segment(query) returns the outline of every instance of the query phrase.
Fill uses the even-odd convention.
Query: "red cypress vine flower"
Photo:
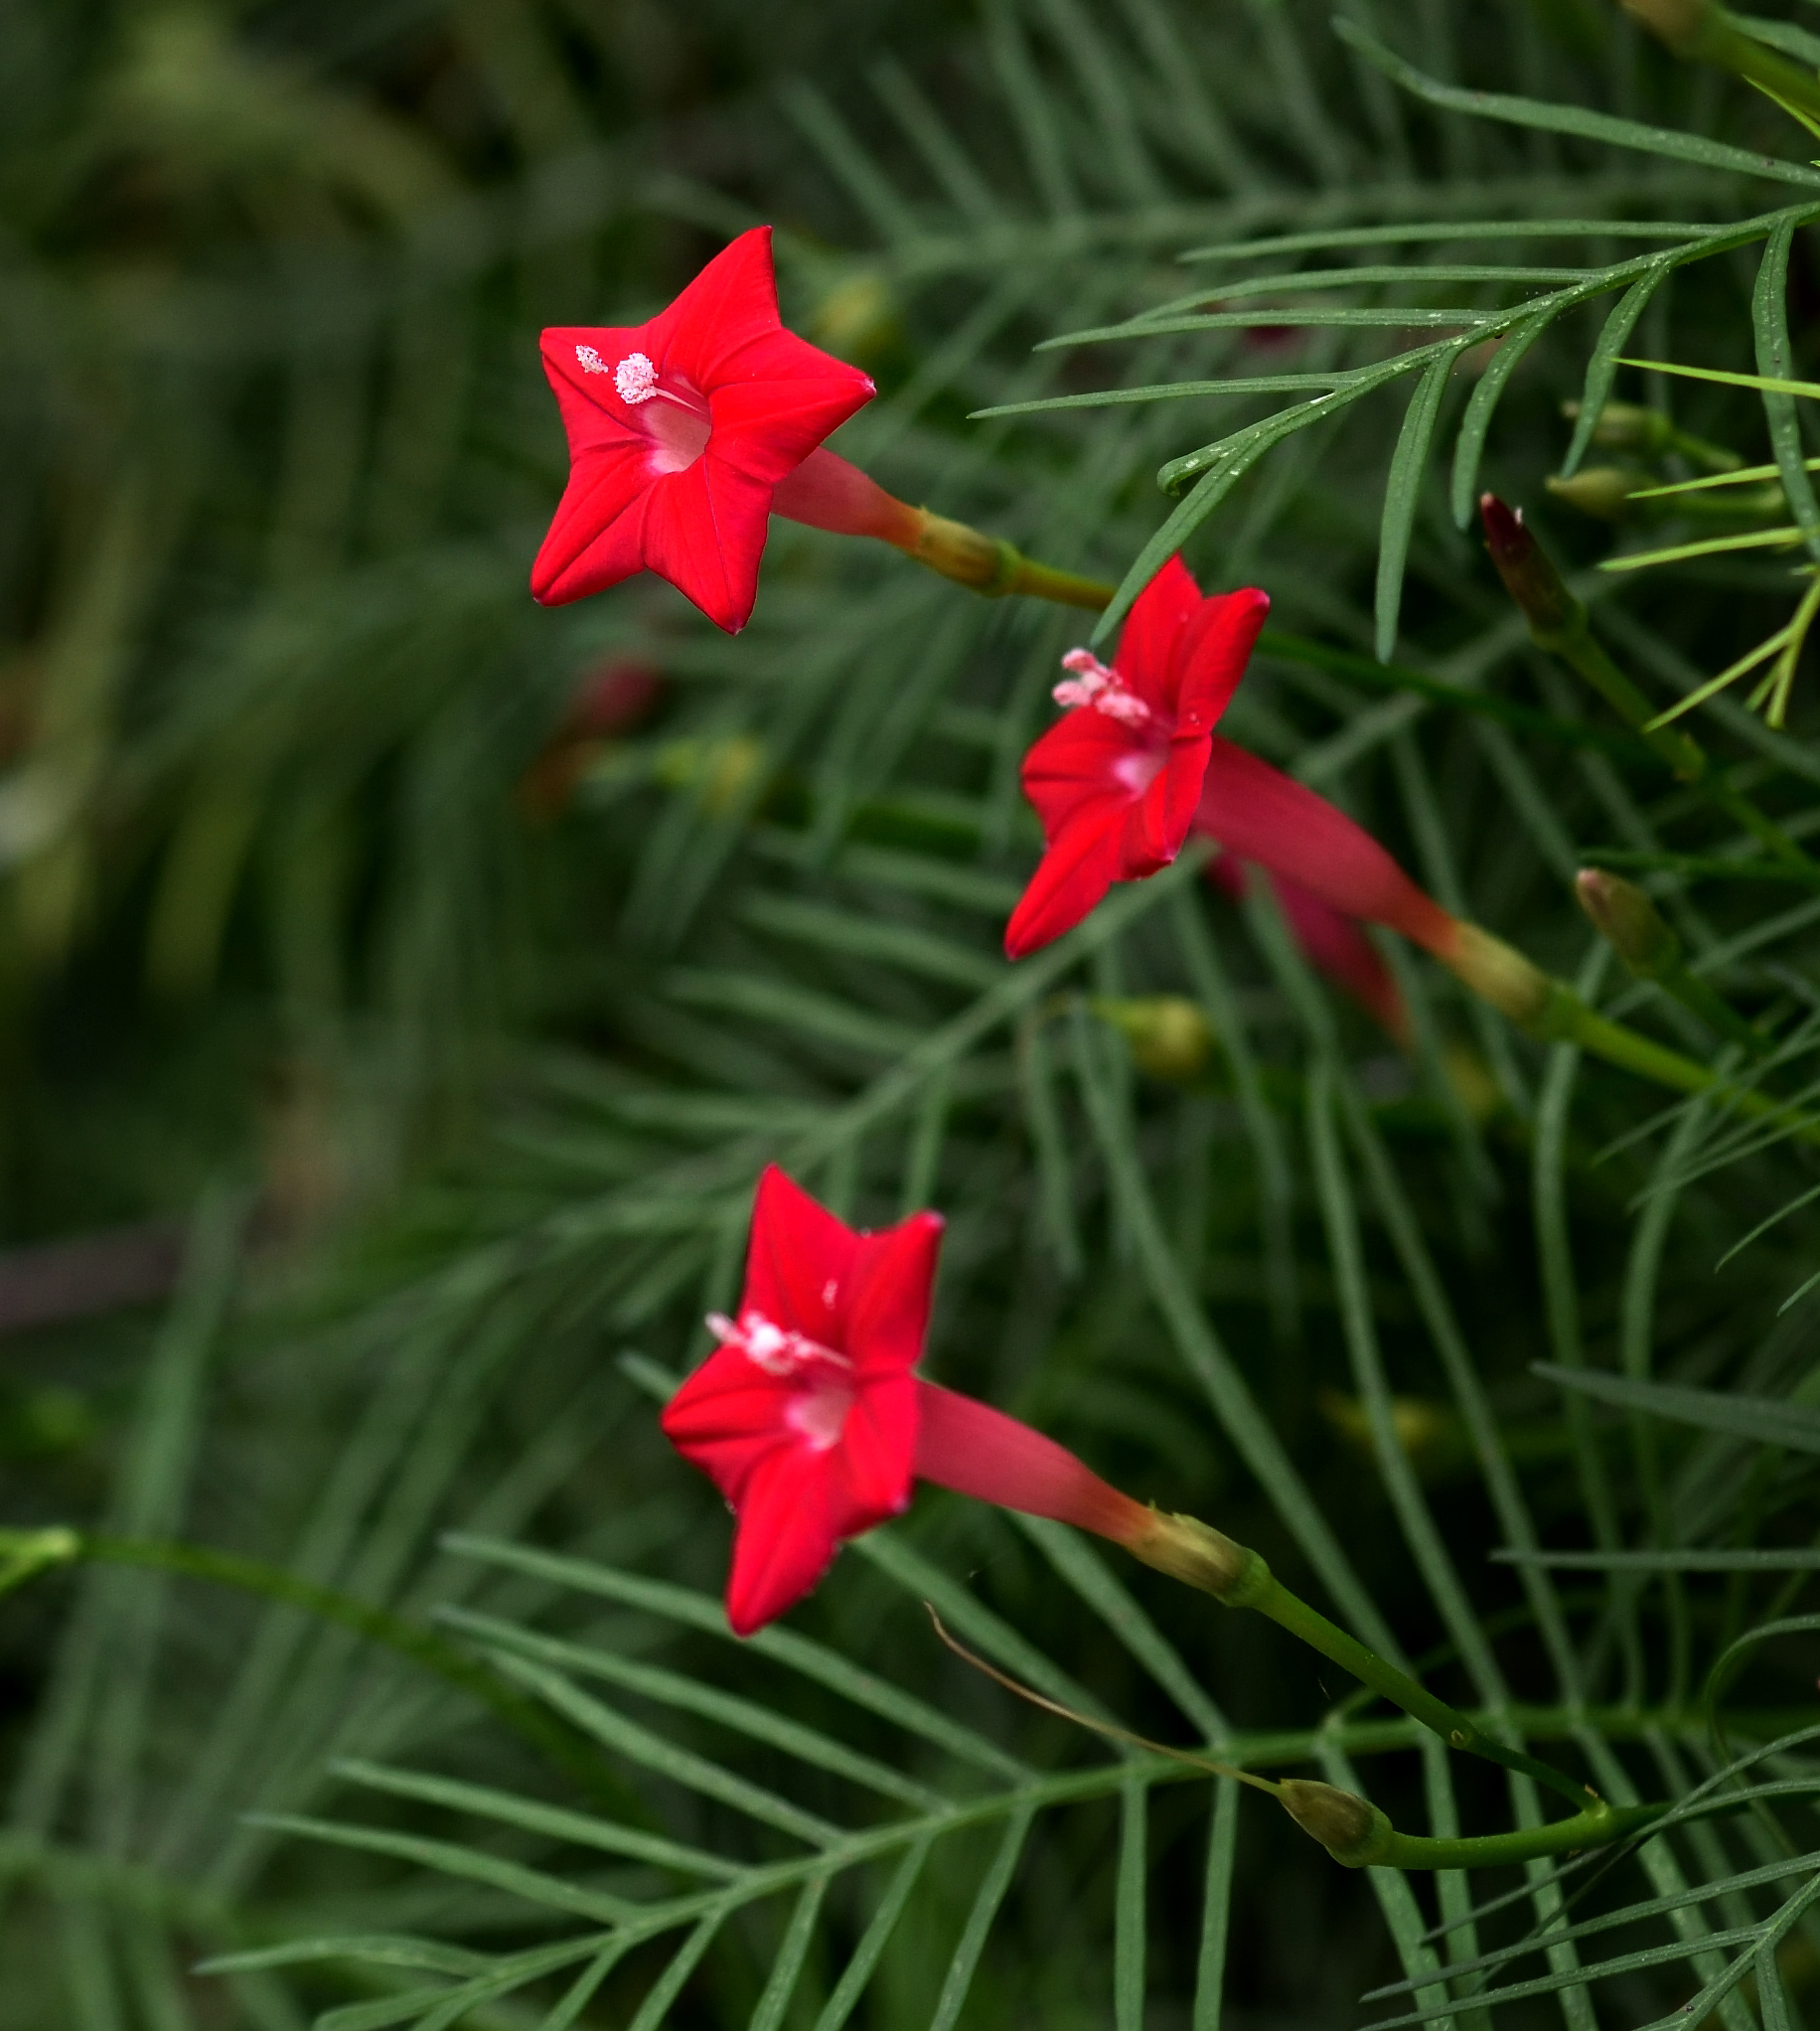
[[[544,604],[561,604],[601,590],[645,568],[667,578],[729,633],[742,628],[751,613],[773,497],[826,438],[876,392],[869,378],[784,329],[779,321],[768,226],[735,238],[656,319],[635,328],[559,327],[542,332],[542,358],[568,435],[570,480],[532,569],[532,594]]]
[[[1469,931],[1418,887],[1377,842],[1323,797],[1212,730],[1239,683],[1268,609],[1268,596],[1255,588],[1203,599],[1179,557],[1173,557],[1134,605],[1111,670],[1080,649],[1062,660],[1077,679],[1055,687],[1068,715],[1037,740],[1024,760],[1023,785],[1043,824],[1047,851],[1006,928],[1006,954],[1019,959],[1075,926],[1098,904],[1114,881],[1147,876],[1173,860],[1190,832],[1216,840],[1229,854],[1266,868],[1291,917],[1311,939],[1310,956],[1344,963],[1370,1007],[1382,1002],[1353,943],[1334,928],[1333,916],[1388,924],[1457,969]]]
[[[1011,1417],[918,1377],[943,1221],[926,1211],[878,1234],[852,1230],[772,1166],[759,1182],[738,1317],[709,1319],[721,1345],[680,1388],[662,1415],[663,1430],[683,1456],[709,1476],[735,1510],[737,1523],[726,1603],[734,1632],[748,1636],[811,1592],[841,1542],[904,1510],[917,1477],[1016,1509],[1073,1523],[1146,1554],[1172,1523],[1104,1483],[1069,1452]]]
[[[1242,676],[1269,606],[1268,595],[1254,588],[1204,599],[1178,556],[1171,559],[1138,597],[1126,622],[1112,668],[1079,649],[1062,660],[1073,676],[1054,692],[1069,713],[1035,742],[1023,763],[1022,786],[1041,819],[1048,849],[1007,926],[1004,949],[1012,959],[1025,956],[1085,919],[1114,882],[1151,875],[1176,858],[1199,808],[1216,725]]]

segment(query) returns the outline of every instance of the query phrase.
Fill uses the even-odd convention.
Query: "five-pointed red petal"
[[[1090,704],[1075,707],[1035,743],[1024,760],[1022,784],[1042,823],[1047,850],[1007,927],[1004,949],[1012,959],[1023,957],[1082,921],[1116,881],[1143,877],[1175,859],[1199,805],[1213,731],[1242,676],[1269,607],[1268,595],[1255,588],[1203,598],[1178,555],[1144,588],[1126,622],[1113,668],[1126,693],[1148,712],[1138,723]]]
[[[795,1351],[771,1352],[763,1339],[731,1336],[681,1388],[663,1413],[663,1430],[685,1458],[708,1474],[737,1513],[736,1538],[726,1601],[735,1633],[747,1636],[811,1591],[840,1543],[903,1510],[909,1500],[916,1449],[917,1397],[912,1371],[924,1340],[943,1220],[926,1211],[878,1234],[854,1231],[826,1210],[774,1166],[760,1178],[738,1324],[756,1319],[797,1339]]]
[[[768,226],[735,238],[656,319],[634,328],[551,328],[542,333],[542,359],[568,434],[569,482],[532,569],[532,594],[545,605],[574,601],[646,568],[668,579],[729,633],[743,627],[753,606],[773,492],[822,441],[875,393],[870,379],[784,329],[779,322]],[[635,402],[621,392],[616,370],[639,355],[649,365],[658,391]]]

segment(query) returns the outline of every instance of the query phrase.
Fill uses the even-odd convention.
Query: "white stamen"
[[[1136,728],[1148,722],[1152,716],[1150,706],[1131,692],[1118,672],[1102,663],[1085,648],[1076,648],[1062,657],[1062,667],[1077,675],[1055,686],[1052,693],[1056,703],[1067,708],[1091,706],[1123,724]]]
[[[1146,724],[1152,716],[1150,709],[1143,702],[1128,691],[1102,693],[1094,702],[1095,708],[1127,725],[1135,727]]]
[[[616,390],[622,399],[632,405],[641,404],[658,394],[656,368],[645,353],[635,351],[620,361],[614,370]]]
[[[596,349],[589,346],[577,345],[575,351],[577,360],[585,373],[596,374],[603,374],[609,371],[606,364]]]
[[[819,1362],[850,1370],[851,1364],[844,1356],[798,1331],[782,1328],[757,1311],[746,1310],[736,1322],[720,1314],[708,1314],[705,1324],[719,1343],[735,1347],[765,1373],[781,1379],[800,1374],[805,1368]]]

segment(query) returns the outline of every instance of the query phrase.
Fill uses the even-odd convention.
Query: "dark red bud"
[[[1508,560],[1514,561],[1534,550],[1534,541],[1523,524],[1521,510],[1513,510],[1493,493],[1486,492],[1480,496],[1479,507],[1489,552],[1500,567]]]
[[[1584,611],[1568,589],[1551,559],[1525,525],[1520,511],[1514,511],[1489,491],[1480,497],[1480,511],[1490,556],[1509,592],[1524,613],[1534,639],[1543,646],[1553,646],[1584,617]]]

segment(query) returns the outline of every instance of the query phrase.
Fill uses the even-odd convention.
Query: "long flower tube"
[[[722,629],[737,633],[751,616],[770,515],[889,543],[941,573],[987,594],[1018,593],[1101,607],[1111,588],[1033,563],[1009,546],[896,500],[851,464],[821,448],[823,440],[872,398],[876,388],[867,376],[788,331],[779,320],[769,226],[738,235],[662,313],[637,327],[551,327],[541,334],[541,358],[565,428],[571,464],[567,485],[531,571],[531,593],[542,604],[560,604],[588,596],[646,569],[668,579]]]
[[[1201,834],[1276,877],[1287,877],[1344,916],[1392,928],[1432,954],[1471,991],[1539,1040],[1567,1042],[1677,1091],[1714,1094],[1729,1109],[1755,1118],[1785,1113],[1780,1103],[1593,1012],[1568,987],[1483,928],[1449,913],[1416,884],[1379,843],[1324,797],[1212,730],[1240,681],[1268,609],[1268,597],[1255,588],[1203,598],[1179,558],[1173,556],[1133,605],[1111,667],[1081,648],[1062,658],[1069,677],[1054,690],[1065,716],[1034,742],[1023,764],[1023,786],[1042,823],[1046,852],[1006,925],[1006,956],[1021,959],[1081,923],[1117,881],[1145,878],[1173,860],[1190,835]]]
[[[681,1454],[712,1480],[735,1513],[735,1534],[726,1601],[733,1632],[749,1636],[813,1591],[841,1544],[906,1509],[919,1478],[1011,1510],[1064,1522],[1118,1544],[1133,1556],[1234,1608],[1254,1608],[1296,1636],[1450,1744],[1529,1775],[1584,1806],[1586,1791],[1560,1771],[1505,1746],[1285,1588],[1259,1554],[1195,1518],[1160,1511],[1118,1490],[1055,1441],[991,1407],[918,1376],[943,1222],[925,1211],[877,1234],[849,1228],[773,1165],[759,1178],[739,1313],[708,1320],[720,1346],[680,1387],[663,1412],[662,1428]]]

